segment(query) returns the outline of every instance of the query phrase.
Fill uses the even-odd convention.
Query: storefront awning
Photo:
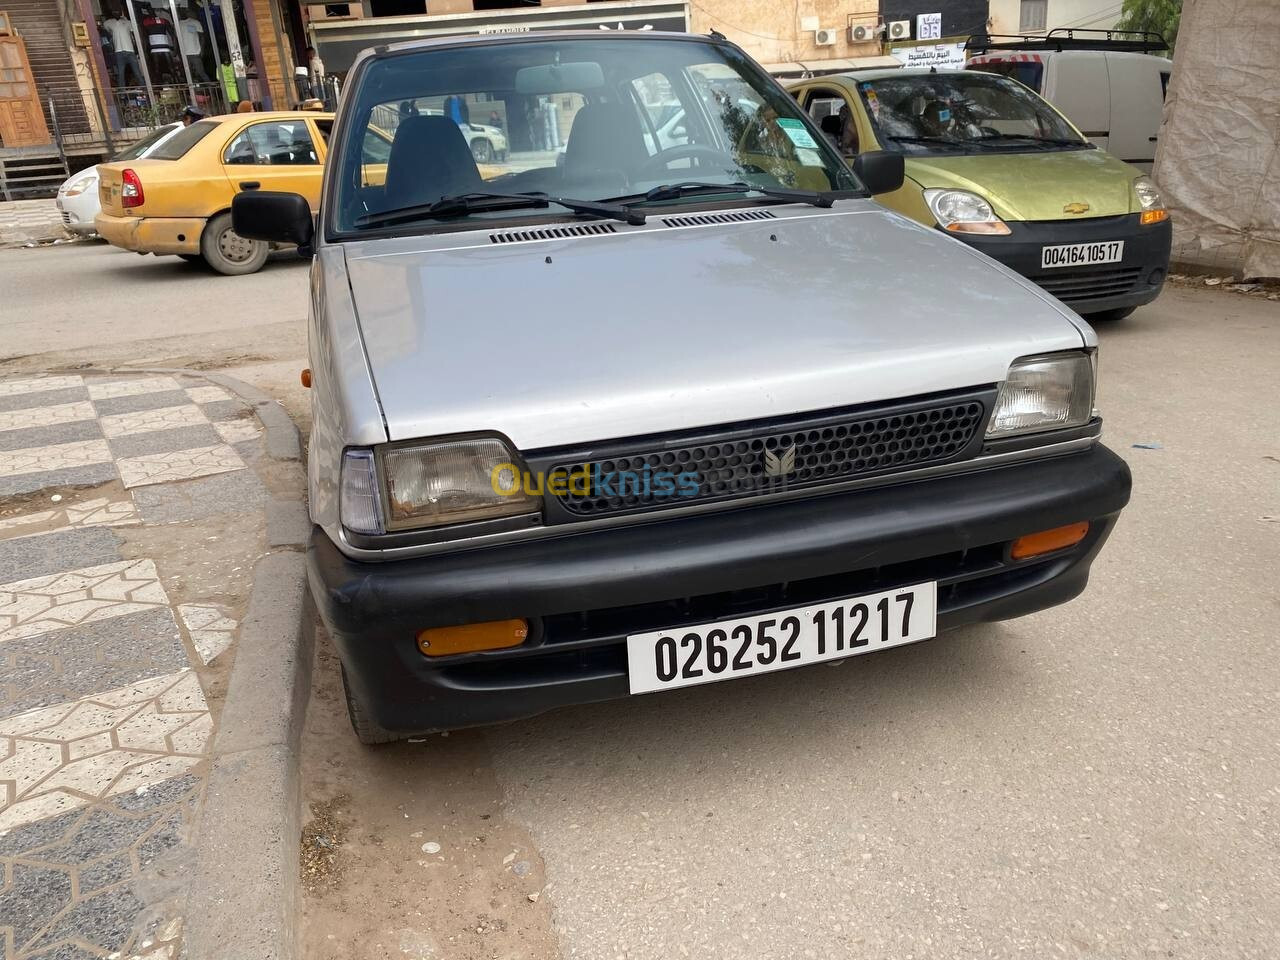
[[[856,69],[895,68],[902,65],[898,59],[887,55],[875,55],[864,57],[764,64],[764,68],[771,74],[778,77],[798,78],[843,72]]]

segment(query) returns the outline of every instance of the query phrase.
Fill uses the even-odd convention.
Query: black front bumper
[[[1099,444],[1085,452],[957,475],[558,536],[455,553],[383,563],[359,563],[346,558],[319,528],[313,534],[307,560],[312,591],[346,669],[351,692],[382,727],[406,733],[493,723],[535,714],[556,706],[627,695],[625,636],[632,633],[769,612],[930,580],[938,581],[938,628],[1017,617],[1073,598],[1086,586],[1090,565],[1129,497],[1131,474],[1123,461]],[[430,660],[417,651],[416,634],[426,627],[526,617],[531,625],[529,641],[517,648]],[[1018,536],[1083,520],[1091,521],[1090,533],[1079,545],[1035,560],[1010,561],[1007,543]]]
[[[951,234],[1031,280],[1081,314],[1086,314],[1138,306],[1152,301],[1159,295],[1168,272],[1171,243],[1171,221],[1145,226],[1141,225],[1137,213],[1126,216],[1042,222],[1010,222],[1011,234],[1007,236],[972,236]],[[1122,261],[1103,265],[1042,269],[1042,247],[1064,244],[1099,243],[1119,240],[1125,243]]]

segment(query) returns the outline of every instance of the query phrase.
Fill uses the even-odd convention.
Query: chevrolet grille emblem
[[[794,444],[788,448],[776,453],[767,449],[764,453],[764,476],[774,478],[782,477],[795,471],[796,448]]]
[[[1090,208],[1090,204],[1083,202],[1073,202],[1063,206],[1063,213],[1076,215],[1086,213]]]

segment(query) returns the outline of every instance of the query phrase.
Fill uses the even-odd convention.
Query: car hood
[[[1100,149],[906,158],[906,174],[925,188],[960,188],[985,196],[1002,219],[1017,221],[1039,221],[1117,216],[1136,212],[1131,185],[1140,172]],[[1065,214],[1064,206],[1075,203],[1087,203],[1090,209],[1082,215]]]
[[[673,227],[670,213],[636,228],[592,223],[597,235],[503,243],[474,232],[347,243],[348,274],[372,376],[390,440],[479,431],[500,431],[525,450],[762,418],[999,382],[1016,356],[1081,347],[1092,333],[1061,306],[1020,278],[959,242],[862,200],[831,208],[779,207],[761,221]]]

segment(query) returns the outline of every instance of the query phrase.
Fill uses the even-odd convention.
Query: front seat
[[[425,115],[407,116],[398,126],[389,152],[384,191],[388,208],[431,203],[443,196],[484,190],[485,186],[464,136],[456,124],[448,117]]]
[[[605,191],[623,192],[630,182],[630,176],[647,156],[642,133],[633,116],[617,105],[593,104],[582,107],[575,116],[565,151],[563,174],[566,181],[579,190],[584,183],[597,184]]]

